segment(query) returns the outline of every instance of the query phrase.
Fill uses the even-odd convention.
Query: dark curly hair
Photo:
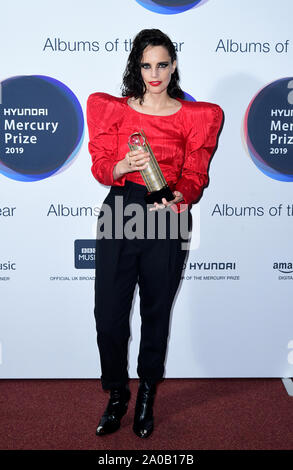
[[[137,34],[134,39],[131,51],[129,55],[125,71],[123,77],[123,82],[121,87],[122,91],[122,96],[129,96],[140,99],[140,104],[142,104],[144,95],[146,88],[141,75],[141,69],[140,64],[144,49],[149,45],[154,46],[164,46],[168,51],[172,64],[177,58],[176,50],[174,45],[168,36],[158,29],[144,29]],[[179,85],[179,75],[177,66],[171,77],[167,90],[170,97],[184,99],[184,93]]]

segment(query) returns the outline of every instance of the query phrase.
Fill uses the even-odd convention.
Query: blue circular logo
[[[183,90],[184,96],[184,100],[186,101],[190,101],[194,102],[196,101],[194,97],[186,92],[184,91]]]
[[[12,179],[29,182],[44,179],[65,169],[77,154],[82,142],[84,131],[84,119],[82,109],[78,100],[71,90],[58,80],[45,76],[35,75],[31,76],[16,76],[0,82],[0,173]]]
[[[166,14],[175,14],[183,12],[192,8],[198,5],[206,2],[208,0],[196,0],[192,1],[188,0],[136,0],[139,4],[149,10],[157,13]]]
[[[248,151],[255,165],[266,175],[276,180],[289,182],[293,181],[293,77],[289,77],[280,79],[268,84],[257,93],[251,101],[247,109],[244,120],[244,133]]]

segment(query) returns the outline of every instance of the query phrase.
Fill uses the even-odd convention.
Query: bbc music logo
[[[96,243],[96,239],[77,239],[74,243],[74,249],[75,269],[95,269],[95,263]]]
[[[200,6],[209,0],[192,0],[194,1],[186,0],[136,0],[136,2],[145,8],[151,11],[156,13],[169,15],[170,14],[176,14],[181,13],[196,7]]]
[[[74,243],[74,249],[75,269],[95,269],[96,239],[77,239]],[[183,265],[183,271],[185,270],[191,272],[191,271],[199,273],[210,271],[235,271],[237,266],[235,261],[230,261],[226,262],[221,261],[195,262],[190,261]]]
[[[16,262],[14,262],[9,260],[7,261],[0,261],[0,273],[4,271],[15,271],[16,269]]]
[[[16,263],[15,261],[7,260],[0,260],[0,280],[1,284],[6,281],[6,282],[11,280],[11,276],[16,270]]]

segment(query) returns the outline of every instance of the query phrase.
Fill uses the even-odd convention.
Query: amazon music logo
[[[273,267],[273,269],[279,271],[280,273],[287,274],[293,273],[293,263],[291,262],[274,262]]]
[[[136,2],[145,8],[153,12],[161,14],[176,14],[181,13],[187,10],[200,6],[209,0],[196,0],[192,1],[188,0],[136,0]]]

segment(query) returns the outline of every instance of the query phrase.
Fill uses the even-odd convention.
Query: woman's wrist
[[[113,171],[113,179],[116,180],[118,179],[126,173],[127,172],[122,170],[124,170],[123,165],[123,161],[121,160],[114,166]]]

